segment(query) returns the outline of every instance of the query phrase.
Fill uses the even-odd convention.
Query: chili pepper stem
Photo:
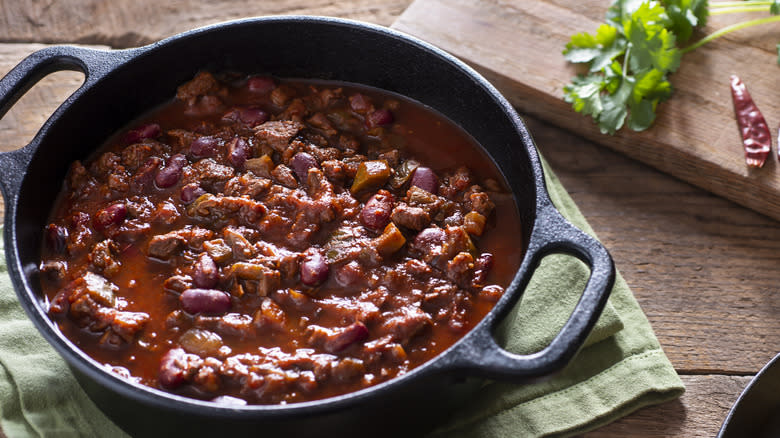
[[[743,22],[728,26],[713,33],[698,41],[692,45],[685,48],[681,49],[681,53],[687,53],[694,50],[711,41],[729,33],[749,27],[757,25],[780,21],[780,15],[774,15],[776,16],[767,17]]]
[[[746,1],[724,1],[720,2],[710,2],[709,5],[710,10],[721,8],[741,7],[746,5]],[[768,0],[762,1],[750,1],[749,4],[755,6],[771,6],[774,1]]]
[[[747,6],[720,8],[710,11],[710,16],[719,15],[723,15],[732,13],[749,12],[762,12],[770,10],[767,6],[763,6],[745,5]]]

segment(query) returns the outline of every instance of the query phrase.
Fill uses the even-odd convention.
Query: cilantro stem
[[[747,12],[759,12],[768,11],[768,8],[765,6],[757,6],[752,5],[748,6],[732,7],[723,8],[719,8],[711,11],[709,15],[719,15],[732,13]]]
[[[752,1],[748,2],[744,1],[732,1],[712,2],[708,3],[711,10],[717,8],[724,8],[739,7],[748,5],[755,6],[771,6],[774,2],[770,0],[764,1]]]
[[[632,45],[629,43],[627,46],[626,52],[624,56],[622,71],[622,79],[625,80],[627,76],[627,74],[628,62],[630,57]]]
[[[703,38],[692,45],[685,48],[681,49],[681,53],[687,53],[717,38],[734,31],[757,25],[780,21],[780,15],[774,15],[774,16],[751,20],[739,23],[725,27]]]

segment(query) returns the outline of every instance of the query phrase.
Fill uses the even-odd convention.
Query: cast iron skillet
[[[340,19],[298,16],[243,19],[186,32],[151,45],[129,50],[103,51],[67,46],[50,47],[31,54],[0,81],[0,117],[41,77],[58,70],[78,70],[86,74],[85,82],[61,105],[27,147],[0,155],[0,184],[6,203],[4,238],[9,271],[20,302],[40,332],[66,360],[88,394],[104,412],[128,432],[139,436],[162,435],[207,435],[233,433],[291,433],[295,436],[414,435],[439,423],[454,404],[462,403],[486,378],[522,383],[561,370],[580,348],[604,307],[614,280],[614,265],[608,253],[599,243],[566,221],[552,205],[545,188],[542,169],[533,140],[513,108],[484,78],[448,54],[417,39],[381,27]],[[124,380],[107,371],[66,339],[46,315],[46,304],[40,292],[38,266],[42,231],[71,161],[85,158],[111,134],[147,110],[171,98],[178,86],[204,69],[215,71],[263,72],[285,77],[333,79],[365,84],[406,95],[441,112],[468,131],[490,153],[515,193],[522,219],[526,256],[507,292],[479,325],[441,355],[399,378],[354,393],[323,400],[283,406],[226,407],[173,395]],[[531,355],[515,355],[498,346],[511,312],[542,258],[549,253],[569,253],[588,264],[592,273],[572,316],[548,347]]]
[[[716,438],[738,438],[742,437],[773,438],[780,436],[780,388],[780,354],[778,354],[758,372],[754,378],[743,391],[733,406],[725,420]]]

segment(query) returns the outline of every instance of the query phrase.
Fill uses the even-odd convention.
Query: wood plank
[[[366,21],[389,26],[412,0],[348,0],[335,2],[331,0],[172,0],[168,1],[148,0],[138,0],[122,2],[109,2],[101,0],[42,1],[32,0],[6,0],[0,3],[0,42],[23,42],[102,44],[118,48],[132,47],[150,43],[186,30],[223,21],[253,16],[301,14],[335,16]]]
[[[716,435],[729,411],[741,392],[753,377],[709,375],[707,376],[681,376],[686,388],[686,393],[677,400],[641,409],[634,413],[611,424],[581,436],[581,438],[621,438],[629,436],[662,437],[708,438]]]
[[[590,119],[577,114],[562,99],[562,88],[575,74],[574,67],[566,63],[561,53],[570,35],[583,31],[594,32],[610,2],[603,0],[587,0],[579,2],[552,1],[448,0],[419,0],[411,5],[392,26],[397,29],[410,33],[441,47],[464,59],[486,75],[523,113],[533,115],[607,146],[705,189],[780,220],[780,173],[775,156],[771,157],[764,169],[750,169],[745,165],[738,131],[735,124],[728,82],[729,74],[740,74],[773,128],[777,126],[780,102],[772,98],[778,86],[775,43],[766,27],[747,31],[714,42],[686,56],[680,68],[671,78],[676,91],[672,99],[659,105],[659,116],[653,128],[641,133],[625,130],[614,136],[601,135]],[[720,16],[711,18],[708,29],[720,28],[733,21]]]

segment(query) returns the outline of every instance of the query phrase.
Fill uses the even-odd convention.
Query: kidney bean
[[[127,215],[127,208],[125,204],[121,203],[117,203],[100,210],[97,212],[93,220],[94,227],[99,230],[103,230],[113,224],[117,224],[123,221]]]
[[[149,138],[154,138],[158,137],[161,133],[161,127],[157,124],[146,124],[135,128],[131,130],[126,133],[123,139],[125,143],[130,144],[136,143],[142,140]]]
[[[238,169],[243,169],[246,161],[250,156],[250,151],[248,143],[243,138],[235,137],[229,142],[227,147],[228,153],[228,159],[233,166]]]
[[[392,194],[385,190],[380,190],[368,200],[361,211],[360,216],[361,223],[365,226],[375,230],[382,230],[389,223],[394,203],[394,198]]]
[[[437,194],[438,190],[439,182],[438,178],[434,171],[430,168],[421,166],[416,168],[411,179],[411,185],[416,186],[433,194]]]
[[[182,187],[180,194],[180,198],[185,204],[189,204],[202,195],[206,193],[204,189],[200,187],[199,183],[191,183]]]
[[[181,178],[183,167],[188,164],[187,158],[181,154],[177,154],[170,157],[165,167],[159,170],[155,178],[156,185],[160,188],[167,188],[176,184],[179,180]]]
[[[323,257],[318,253],[312,253],[304,258],[301,263],[300,272],[301,281],[304,285],[311,286],[316,286],[326,281],[330,271],[329,266]]]
[[[215,287],[219,281],[219,271],[217,266],[213,259],[208,254],[204,253],[198,259],[194,265],[193,276],[193,284],[198,288],[206,288],[206,289]]]
[[[269,92],[273,90],[276,86],[275,81],[271,77],[263,76],[252,76],[247,81],[247,87],[249,91],[256,93],[264,94]]]
[[[257,107],[237,107],[233,108],[223,115],[221,120],[228,123],[233,122],[238,122],[251,127],[261,124],[269,120],[269,116],[267,112]]]
[[[353,344],[367,339],[369,335],[369,330],[362,322],[358,321],[340,330],[336,333],[330,336],[324,341],[323,348],[330,353],[336,353],[344,350]]]
[[[309,169],[318,167],[318,164],[316,160],[311,154],[304,152],[297,152],[292,158],[290,164],[299,180],[302,182],[307,181]]]
[[[369,128],[373,128],[379,126],[387,125],[393,122],[394,118],[392,112],[387,109],[381,109],[373,111],[366,116],[366,124]]]
[[[176,348],[170,350],[161,357],[160,366],[158,370],[158,381],[163,388],[174,389],[185,383],[186,379],[186,371],[183,367],[187,362],[186,358],[187,356],[186,352],[180,348]]]
[[[269,116],[266,112],[259,108],[255,107],[250,107],[246,108],[240,108],[238,111],[238,116],[240,121],[247,125],[253,127],[257,125],[261,124],[269,120]]]
[[[229,310],[231,306],[230,296],[220,290],[210,289],[201,289],[194,288],[188,289],[181,293],[179,300],[182,307],[185,311],[191,314],[196,314],[200,313],[217,315],[223,314]]]
[[[194,139],[190,145],[190,152],[194,157],[198,158],[213,157],[216,153],[218,145],[218,139],[214,137],[208,136],[205,136]]]
[[[46,239],[48,247],[57,253],[63,253],[66,247],[66,243],[69,233],[67,228],[53,224],[48,224],[46,231]]]

